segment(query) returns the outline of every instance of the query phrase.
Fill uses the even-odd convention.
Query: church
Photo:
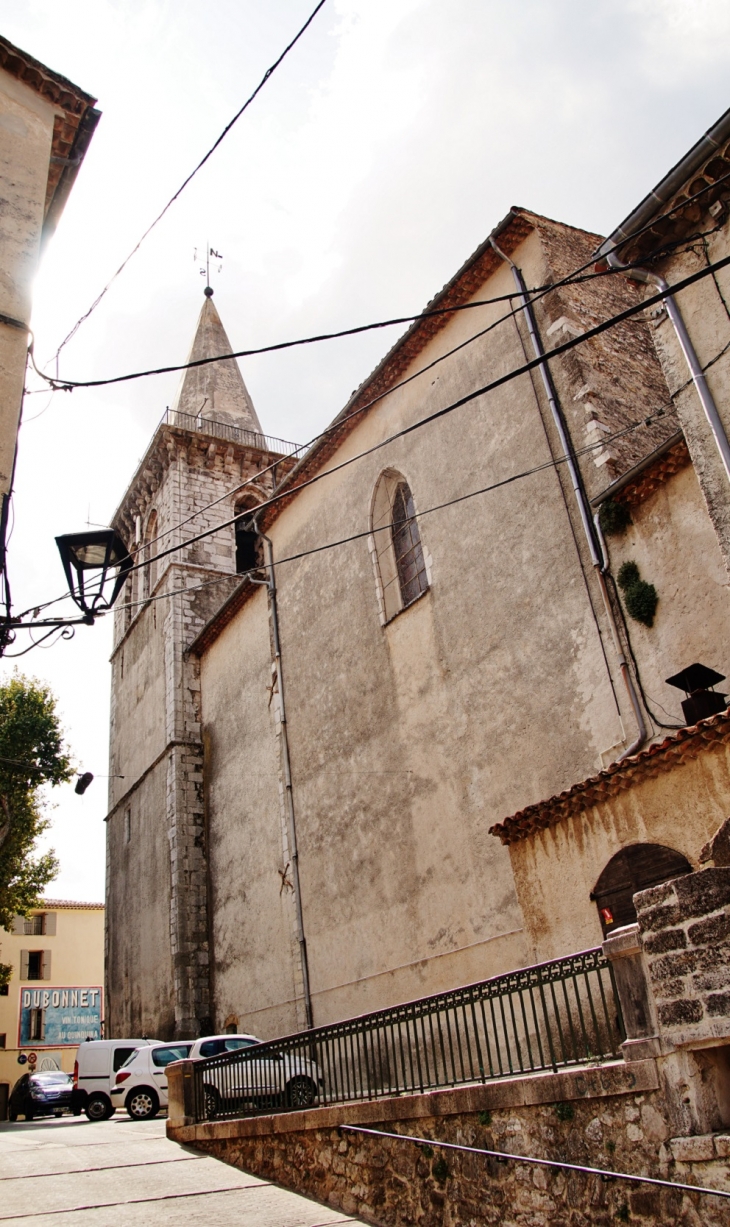
[[[106,962],[108,1034],[184,1038],[230,1030],[270,1038],[365,1013],[596,946],[613,928],[632,920],[633,892],[698,867],[700,851],[730,811],[730,718],[726,713],[730,523],[722,442],[730,428],[727,275],[691,277],[727,255],[729,233],[722,150],[698,144],[611,242],[515,206],[446,284],[307,451],[265,434],[208,288],[189,360],[220,359],[187,369],[113,520],[138,563],[115,612],[112,687]],[[656,293],[656,278],[692,282],[677,298],[695,345],[693,372],[674,312]]]

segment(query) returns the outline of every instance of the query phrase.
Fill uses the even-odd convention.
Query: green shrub
[[[632,561],[625,561],[618,572],[617,580],[619,587],[624,591],[624,604],[629,615],[635,620],[640,622],[648,627],[652,627],[659,598],[655,586],[641,579],[639,569],[636,563]]]
[[[640,579],[637,584],[628,589],[625,594],[625,602],[627,611],[631,617],[649,627],[653,625],[654,618],[658,602],[658,596],[655,586]]]
[[[640,581],[640,574],[639,569],[636,563],[632,561],[627,561],[623,563],[618,572],[617,581],[620,588],[624,591]]]
[[[489,1110],[486,1110],[479,1112],[478,1117],[479,1123],[484,1126],[490,1126],[492,1122],[492,1115]]]
[[[624,502],[617,502],[610,498],[602,502],[599,509],[599,523],[604,535],[621,535],[632,522],[630,510]]]
[[[569,1102],[560,1102],[555,1104],[555,1111],[559,1120],[564,1121],[569,1121],[573,1120],[575,1114],[573,1104]]]

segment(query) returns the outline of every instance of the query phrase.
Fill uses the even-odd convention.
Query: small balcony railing
[[[257,432],[241,428],[200,415],[193,415],[168,409],[162,417],[160,425],[176,426],[185,429],[200,432],[227,441],[263,450],[283,456],[297,456],[305,451],[305,445],[300,445]]]
[[[422,1092],[618,1057],[624,1032],[611,966],[601,947],[406,1004],[198,1061],[194,1065],[194,1110],[196,1120],[219,1119]]]

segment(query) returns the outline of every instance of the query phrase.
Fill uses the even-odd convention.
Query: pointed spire
[[[236,360],[232,358],[185,370],[173,407],[173,412],[222,422],[238,428],[262,433],[260,423]],[[203,358],[232,353],[232,348],[212,299],[212,290],[206,286],[204,303],[199,317],[195,337],[187,361],[192,362]]]

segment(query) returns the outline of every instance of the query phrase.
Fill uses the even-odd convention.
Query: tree
[[[36,681],[17,674],[0,686],[0,926],[10,931],[15,916],[28,914],[39,902],[44,889],[58,872],[58,862],[52,851],[39,855],[35,853],[36,840],[51,825],[44,813],[43,785],[55,785],[69,780],[73,773],[62,735],[54,697],[48,688]],[[11,968],[0,963],[0,984],[7,983]]]

